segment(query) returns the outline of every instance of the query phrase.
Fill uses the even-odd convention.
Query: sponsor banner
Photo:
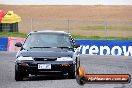
[[[132,40],[82,40],[76,39],[75,41],[81,45],[80,48],[80,52],[81,54],[96,55],[116,55],[120,56],[118,55],[128,56],[132,56]],[[19,50],[21,48],[15,47],[15,45],[18,41],[19,42],[23,42],[24,40],[24,38],[20,38],[10,37],[8,38],[0,38],[0,51],[4,51],[15,52]]]
[[[8,39],[8,51],[11,52],[15,52],[21,49],[17,47],[14,45],[18,42],[21,42],[21,44],[24,40],[24,38],[20,38],[10,37]]]
[[[128,56],[132,56],[132,40],[74,40],[81,45],[80,48],[81,55],[82,54],[97,55],[114,55],[121,56],[119,55]]]
[[[7,51],[8,39],[9,38],[0,38],[0,51]]]
[[[90,84],[91,83],[101,83],[105,84],[103,83],[107,84],[112,83],[113,84],[117,84],[117,83],[121,84],[124,83],[122,84],[126,83],[126,84],[131,82],[131,76],[128,74],[86,74],[84,69],[83,69],[80,67],[77,68],[76,80],[78,84],[83,85],[86,83]]]

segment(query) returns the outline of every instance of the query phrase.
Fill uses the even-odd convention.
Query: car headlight
[[[31,57],[24,57],[20,56],[22,57],[18,57],[17,60],[33,60],[33,58]]]
[[[58,60],[56,61],[73,61],[73,58],[69,57],[61,57],[56,59]]]

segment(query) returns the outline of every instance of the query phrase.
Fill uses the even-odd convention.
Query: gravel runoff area
[[[14,78],[14,68],[15,54],[17,53],[1,52],[0,53],[0,88],[132,88],[132,83],[126,84],[86,84],[83,86],[78,85],[75,79],[68,79],[52,77],[31,77],[27,80],[26,81],[22,81],[16,82]],[[107,73],[111,74],[115,73],[117,74],[124,73],[132,75],[132,57],[116,56],[96,56],[82,55],[81,58],[81,62],[82,68],[83,66],[86,71],[86,72],[91,74],[94,73],[94,74],[98,73],[102,74]]]

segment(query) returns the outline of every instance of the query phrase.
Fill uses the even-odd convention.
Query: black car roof
[[[60,34],[70,34],[70,33],[62,31],[55,31],[48,30],[44,31],[34,31],[29,33],[29,34],[33,34],[36,33],[34,34],[39,33],[47,33]]]

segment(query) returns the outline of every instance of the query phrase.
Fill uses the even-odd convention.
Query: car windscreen
[[[35,33],[30,35],[29,35],[25,42],[23,46],[23,48],[27,49],[36,48],[50,48],[57,47],[55,48],[59,47],[57,48],[62,47],[67,47],[72,48],[72,43],[71,45],[70,37],[68,35],[64,34],[50,33]]]

